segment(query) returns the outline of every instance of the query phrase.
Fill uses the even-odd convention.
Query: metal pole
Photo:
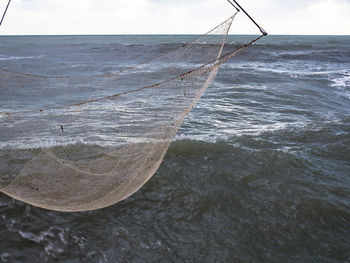
[[[229,0],[227,0],[237,11],[237,12],[241,11]]]
[[[0,23],[0,27],[2,23],[6,14],[8,8],[10,4],[11,0],[9,0],[6,7],[1,20]]]
[[[267,32],[259,26],[255,20],[244,10],[236,0],[232,0],[247,16],[259,29],[261,33],[265,36],[267,35]]]

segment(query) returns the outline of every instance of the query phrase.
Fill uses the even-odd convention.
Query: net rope
[[[69,71],[48,63],[46,67],[40,66],[42,74],[36,74],[38,68],[34,65],[24,73],[20,73],[26,65],[14,64],[0,70],[0,89],[3,95],[0,101],[0,191],[18,200],[46,209],[71,212],[99,209],[121,201],[136,192],[151,178],[160,165],[174,136],[186,116],[214,79],[221,65],[258,40],[261,36],[222,56],[224,46],[232,23],[237,13],[204,35],[189,43],[182,44],[174,49],[167,50],[160,55],[136,54],[140,61],[134,65],[112,70],[108,73],[88,74],[84,71],[76,75],[58,75],[54,73]],[[185,65],[193,66],[190,70]]]

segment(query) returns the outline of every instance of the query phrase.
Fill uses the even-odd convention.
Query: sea
[[[96,211],[69,213],[50,211],[34,207],[0,193],[0,262],[63,262],[67,263],[90,262],[232,262],[350,262],[350,36],[297,36],[268,35],[221,66],[216,78],[183,122],[160,167],[153,177],[135,194],[119,203]],[[109,35],[105,36],[0,36],[0,68],[23,71],[29,73],[44,72],[48,74],[71,74],[75,72],[104,73],[140,62],[143,54],[158,54],[199,37],[190,35]],[[248,35],[234,36],[229,34],[223,53],[229,52],[255,37]],[[56,57],[56,68],[42,68],[47,57]],[[0,102],[5,105],[7,99],[0,82]],[[36,95],[28,95],[22,104],[36,98]],[[98,54],[98,59],[86,59],[90,54]],[[194,65],[181,63],[181,67],[191,69]],[[100,64],[99,71],[90,66],[94,63]],[[83,56],[87,64],[78,63]],[[69,60],[70,66],[63,66]],[[72,53],[78,48],[80,53]]]

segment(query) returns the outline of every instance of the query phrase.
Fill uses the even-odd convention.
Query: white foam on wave
[[[306,74],[304,73],[310,74],[310,72],[301,71],[294,68],[290,67],[287,68],[285,64],[277,63],[271,63],[267,64],[262,62],[250,62],[248,63],[229,63],[222,65],[222,68],[226,68],[230,70],[248,70],[260,72],[266,72],[280,74],[285,74],[290,76],[293,77],[297,75]]]
[[[18,232],[23,239],[26,239],[36,243],[37,244],[43,244],[45,253],[48,256],[52,256],[54,257],[64,252],[67,244],[67,242],[65,238],[65,229],[64,229],[57,227],[50,227],[46,230],[42,231],[38,233],[27,232],[20,230]]]
[[[0,123],[6,119],[7,119],[7,116],[4,114],[0,114]],[[5,111],[4,110],[4,112],[5,112]]]
[[[3,262],[10,262],[10,259],[11,255],[9,253],[5,252],[3,253],[1,253],[0,256],[0,261]]]
[[[341,87],[345,88],[346,87],[350,87],[350,72],[346,74],[345,74],[342,76],[335,78],[334,78],[330,80],[334,83],[330,85],[336,87]]]
[[[16,138],[16,139],[4,142],[0,142],[0,149],[35,149],[50,148],[62,146],[73,145],[81,144],[90,145],[97,145],[97,142],[86,140],[82,138],[71,139],[51,138],[42,138],[37,137],[29,139],[25,138]]]
[[[161,142],[164,140],[152,139],[146,135],[142,137],[128,137],[128,133],[124,136],[120,133],[118,138],[114,138],[112,134],[106,135],[93,134],[86,138],[76,136],[71,138],[61,138],[57,136],[51,137],[43,137],[46,135],[31,137],[18,137],[4,142],[0,142],[0,150],[17,149],[25,150],[32,149],[49,149],[57,147],[62,147],[78,145],[93,146],[97,146],[107,148],[118,148],[130,144],[134,144],[154,142]]]
[[[46,239],[47,236],[51,236],[52,238],[52,234],[50,232],[51,229],[47,230],[49,231],[43,231],[38,234],[35,234],[30,232],[26,232],[19,230],[18,232],[21,236],[23,238],[34,242],[38,244]]]
[[[277,121],[273,123],[266,124],[250,122],[249,121],[245,122],[240,121],[234,122],[233,121],[226,125],[222,122],[212,123],[213,124],[211,128],[206,128],[205,130],[201,130],[200,128],[188,130],[189,129],[180,129],[178,133],[175,138],[175,140],[182,140],[186,139],[193,140],[198,140],[215,143],[219,140],[229,141],[232,137],[253,136],[259,136],[265,133],[274,133],[280,131],[287,131],[291,129],[303,129],[309,126],[313,123],[305,119],[306,120],[302,120],[291,122],[285,122]]]
[[[33,59],[40,58],[44,57],[44,55],[36,56],[14,56],[0,55],[0,61],[9,61],[14,60],[29,59]]]
[[[301,76],[305,76],[305,77],[318,75],[321,76],[325,76],[335,74],[343,74],[347,71],[343,69],[338,69],[334,70],[332,65],[324,65],[321,67],[315,69],[315,67],[313,64],[307,65],[303,62],[298,63],[288,64],[280,62],[269,63],[259,62],[247,62],[249,63],[243,62],[245,63],[226,63],[220,67],[225,68],[232,70],[250,70],[260,72],[266,72],[280,74],[285,74],[290,77],[297,78]]]
[[[350,71],[343,71],[342,74],[338,75],[337,77],[333,77],[329,79],[332,83],[333,82],[330,86],[334,87],[343,92],[348,99],[350,99]]]

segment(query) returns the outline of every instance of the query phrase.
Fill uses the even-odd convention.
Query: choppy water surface
[[[187,117],[160,168],[150,181],[138,192],[123,202],[102,210],[75,214],[58,213],[34,208],[0,194],[0,262],[350,262],[350,36],[270,36],[222,66],[215,81]],[[158,54],[193,38],[189,36],[63,36],[59,37],[0,37],[0,66],[34,73],[38,70],[50,74],[101,73],[141,61],[143,54]],[[231,37],[224,51],[232,50],[245,40],[247,36]],[[55,58],[57,67],[41,69],[48,58]],[[79,64],[81,54],[91,54],[91,63]],[[172,66],[190,68],[195,64],[183,62]],[[24,67],[18,69],[19,60]],[[161,63],[155,71],[163,69]]]

